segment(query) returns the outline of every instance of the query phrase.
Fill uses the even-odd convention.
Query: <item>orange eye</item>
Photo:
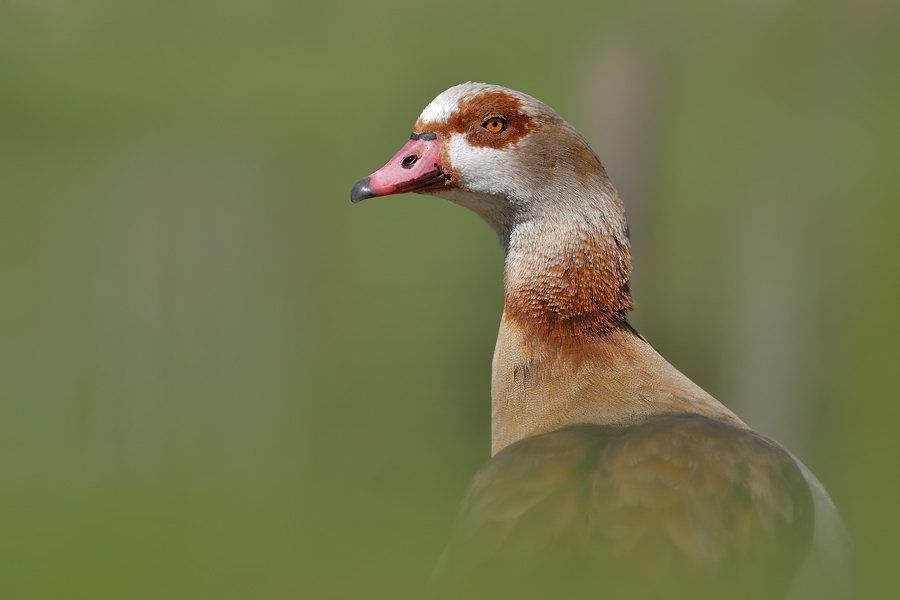
[[[484,128],[493,133],[497,133],[501,132],[506,129],[507,125],[506,121],[500,118],[491,118],[486,121],[483,125]]]

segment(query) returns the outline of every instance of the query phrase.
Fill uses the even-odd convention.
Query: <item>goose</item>
[[[423,109],[406,144],[381,168],[352,186],[352,202],[407,192],[436,196],[472,210],[494,230],[504,253],[504,305],[491,369],[491,457],[470,482],[448,545],[436,568],[434,590],[445,597],[676,598],[850,598],[852,544],[834,503],[812,473],[783,446],[748,427],[740,418],[671,365],[629,323],[631,257],[624,207],[599,159],[585,139],[550,107],[526,94],[496,85],[468,82],[443,91]]]

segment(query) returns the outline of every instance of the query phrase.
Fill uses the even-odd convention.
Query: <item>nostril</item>
[[[415,164],[418,159],[417,155],[412,154],[403,158],[400,165],[404,168],[410,168]]]

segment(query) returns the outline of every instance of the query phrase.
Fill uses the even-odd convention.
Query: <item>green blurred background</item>
[[[490,361],[502,304],[502,256],[492,232],[472,214],[433,198],[409,195],[350,205],[351,184],[382,165],[404,143],[419,112],[439,91],[465,80],[490,81],[525,91],[549,103],[593,142],[628,207],[635,257],[635,324],[670,361],[756,426],[796,452],[830,490],[855,539],[860,596],[896,597],[900,510],[897,371],[900,358],[900,204],[897,189],[900,129],[900,7],[889,0],[683,2],[383,2],[97,2],[9,0],[0,7],[0,598],[395,598],[415,595],[441,551],[467,480],[488,457]]]

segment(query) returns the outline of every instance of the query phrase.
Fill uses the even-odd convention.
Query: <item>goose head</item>
[[[413,192],[437,196],[473,210],[497,232],[504,247],[508,244],[511,231],[522,224],[536,221],[587,218],[592,221],[602,220],[604,227],[623,239],[627,237],[622,206],[598,158],[584,138],[549,106],[526,94],[496,85],[469,82],[452,87],[437,96],[420,114],[409,140],[383,167],[357,183],[350,194],[353,202],[405,192]]]

